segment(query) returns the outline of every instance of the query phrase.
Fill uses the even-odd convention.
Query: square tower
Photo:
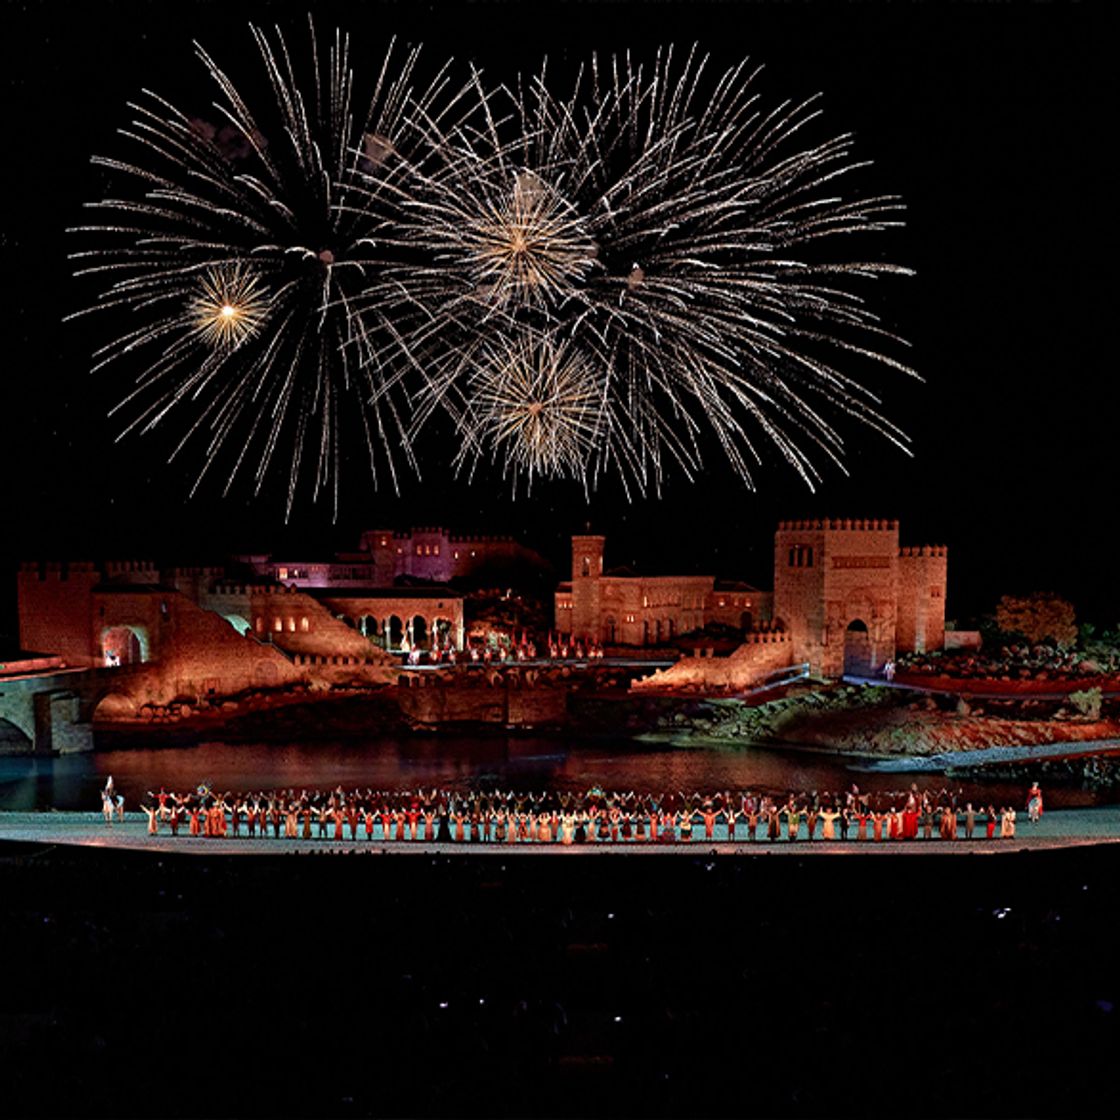
[[[572,587],[571,636],[575,639],[601,640],[602,587],[603,557],[606,537],[599,535],[578,535],[572,537]]]
[[[898,526],[895,520],[832,519],[780,522],[775,539],[774,617],[791,635],[794,661],[807,661],[815,673],[836,677],[846,673],[859,676],[875,676],[895,654],[898,594]]]

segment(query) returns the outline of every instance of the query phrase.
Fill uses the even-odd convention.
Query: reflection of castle
[[[571,583],[561,585],[556,595],[557,627],[575,637],[619,644],[648,645],[721,621],[749,631],[763,621],[784,632],[789,663],[808,662],[814,671],[829,676],[876,673],[898,653],[939,649],[943,646],[947,558],[945,547],[899,548],[896,520],[842,520],[781,521],[776,534],[773,595],[745,587],[721,589],[712,577],[635,577],[603,573],[603,536],[573,536]],[[752,644],[772,657],[775,652],[766,641]]]

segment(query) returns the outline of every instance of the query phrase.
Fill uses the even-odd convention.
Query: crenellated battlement
[[[806,519],[778,521],[778,531],[898,531],[898,521],[894,519]]]
[[[216,583],[211,592],[211,596],[242,596],[258,594],[295,594],[299,592],[298,587],[273,583],[247,584],[224,582]]]
[[[98,567],[91,561],[21,561],[19,565],[19,572],[26,575],[35,574],[40,580],[53,579],[64,579],[72,575],[94,576],[98,574]]]
[[[147,559],[125,559],[123,560],[110,560],[105,562],[105,569],[107,577],[129,574],[159,574],[154,561]]]
[[[780,628],[760,627],[745,634],[742,639],[742,644],[749,645],[764,645],[788,643],[791,639],[790,635]]]
[[[920,557],[947,558],[948,550],[947,546],[941,545],[924,545],[922,546],[913,546],[900,548],[898,554],[900,558],[916,558]]]

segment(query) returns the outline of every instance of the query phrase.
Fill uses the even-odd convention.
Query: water
[[[813,754],[746,748],[735,750],[643,744],[629,740],[595,741],[561,736],[477,736],[462,735],[378,737],[366,743],[309,738],[292,745],[209,742],[189,747],[113,750],[50,758],[0,757],[0,809],[100,809],[99,792],[109,774],[133,808],[149,789],[191,790],[204,780],[218,790],[242,791],[275,788],[347,788],[400,789],[421,787],[585,790],[596,785],[608,790],[665,791],[744,789],[774,793],[839,790],[854,784],[876,791],[954,786],[975,802],[1021,805],[1027,784],[1003,780],[947,779],[939,774],[895,774],[861,772],[857,760],[832,759]],[[1086,806],[1108,799],[1071,783],[1063,787],[1046,785],[1048,806]]]

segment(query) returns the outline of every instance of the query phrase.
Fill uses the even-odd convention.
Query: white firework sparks
[[[801,140],[818,115],[814,100],[764,109],[746,62],[709,80],[707,59],[694,50],[679,61],[669,47],[645,67],[626,56],[592,61],[564,96],[551,89],[547,72],[498,94],[487,93],[476,75],[478,113],[450,129],[425,121],[429,141],[440,154],[419,198],[405,205],[407,238],[425,252],[408,277],[413,300],[425,309],[423,330],[410,341],[426,379],[415,399],[417,428],[443,408],[463,424],[483,424],[463,437],[470,446],[487,445],[489,413],[472,405],[480,340],[513,339],[527,327],[597,376],[602,418],[583,460],[591,483],[610,473],[638,492],[660,489],[667,459],[692,477],[717,442],[740,477],[752,488],[764,446],[774,447],[811,488],[819,481],[819,456],[843,469],[842,420],[854,419],[906,450],[906,436],[879,412],[879,400],[853,369],[868,364],[913,373],[887,351],[906,345],[885,328],[855,289],[865,281],[910,270],[880,261],[853,258],[845,247],[903,223],[897,197],[841,192],[841,182],[861,167],[848,134],[808,144]]]
[[[603,420],[599,381],[583,355],[566,353],[547,339],[538,339],[525,332],[518,337],[484,349],[471,377],[470,414],[463,428],[468,437],[461,445],[458,458],[460,464],[486,457],[502,464],[503,474],[531,485],[536,478],[585,478],[587,456],[592,452]]]
[[[128,417],[123,434],[174,422],[183,433],[171,457],[198,443],[201,451],[195,489],[213,465],[222,461],[231,485],[242,470],[253,472],[258,494],[274,463],[286,474],[290,514],[306,457],[313,459],[313,497],[330,491],[337,516],[345,429],[359,431],[375,486],[386,472],[395,487],[398,459],[414,467],[400,393],[385,379],[383,355],[396,345],[395,286],[382,283],[381,231],[390,221],[407,161],[400,156],[418,139],[405,106],[437,120],[450,97],[446,66],[424,85],[417,81],[418,50],[388,46],[366,113],[355,112],[348,38],[336,31],[328,50],[321,52],[312,28],[309,61],[298,71],[280,30],[271,35],[250,27],[273,97],[252,109],[230,76],[197,44],[196,53],[219,92],[217,123],[195,119],[148,90],[132,105],[133,121],[119,132],[137,150],[133,160],[95,157],[120,192],[90,204],[101,220],[76,230],[95,246],[72,254],[77,273],[101,284],[91,311],[138,323],[98,351],[94,369],[120,364],[139,370],[133,388],[113,411]],[[376,294],[380,311],[366,316],[360,338],[353,330],[349,303],[356,291]],[[219,291],[236,277],[249,286],[250,303]],[[257,304],[267,291],[267,315]],[[206,309],[221,296],[215,315]]]

